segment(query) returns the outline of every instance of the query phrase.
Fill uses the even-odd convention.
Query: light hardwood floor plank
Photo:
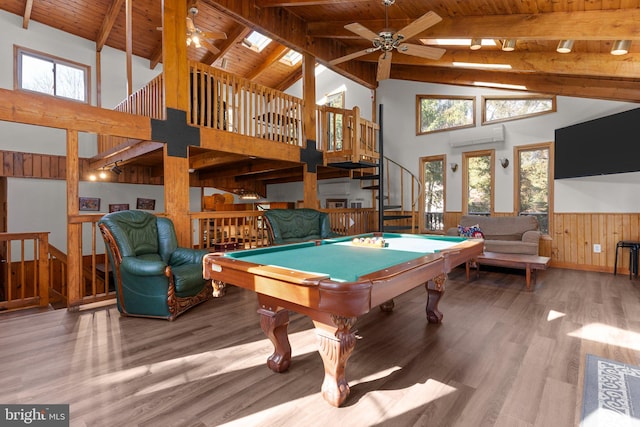
[[[330,425],[367,426],[577,426],[579,421],[585,358],[588,352],[625,363],[640,364],[640,280],[629,280],[628,276],[554,269],[539,272],[535,289],[527,292],[522,273],[484,267],[478,278],[467,282],[462,267],[451,272],[439,309],[445,314],[442,325],[427,324],[425,313],[426,291],[421,286],[397,298],[394,311],[388,314],[375,308],[356,322],[358,341],[345,371],[352,392],[342,408],[334,408],[321,399],[320,388],[324,373],[312,322],[304,316],[291,312],[289,328],[293,362],[287,373],[275,374],[266,367],[266,359],[274,349],[260,328],[256,294],[231,286],[223,297],[194,308],[174,321],[121,317],[113,305],[78,312],[50,311],[0,318],[0,403],[70,403],[72,426],[322,426]]]

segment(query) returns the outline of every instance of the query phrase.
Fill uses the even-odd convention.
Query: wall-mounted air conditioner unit
[[[456,131],[452,131],[449,135],[449,145],[452,147],[460,147],[481,144],[502,142],[505,140],[504,129],[504,125],[497,125],[497,126],[473,128]]]

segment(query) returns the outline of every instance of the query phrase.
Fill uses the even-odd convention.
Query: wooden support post
[[[303,72],[303,128],[305,133],[303,141],[312,140],[316,141],[315,104],[316,91],[315,78],[315,57],[307,53],[303,53]],[[303,173],[304,193],[304,207],[316,209],[319,208],[319,204],[317,192],[317,173],[308,171],[308,166],[305,164]]]
[[[163,14],[163,79],[166,107],[181,111],[187,111],[189,100],[189,71],[187,58],[186,35],[186,19],[187,9],[184,1],[176,0],[165,0]],[[179,244],[183,246],[191,245],[191,225],[189,215],[189,166],[188,157],[180,157],[168,154],[168,146],[173,141],[167,141],[163,151],[164,163],[164,188],[165,212],[174,224]]]
[[[67,266],[68,308],[78,307],[82,300],[81,288],[82,266],[82,223],[71,223],[67,221]],[[74,130],[67,130],[67,155],[66,174],[67,196],[67,217],[79,215],[79,168],[78,145],[78,132]]]

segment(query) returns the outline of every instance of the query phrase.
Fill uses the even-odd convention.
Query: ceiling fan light
[[[623,55],[628,53],[631,44],[631,40],[616,40],[612,46],[611,52],[609,52],[613,55]]]
[[[200,48],[201,46],[199,38],[197,35],[195,35],[191,37],[193,43],[196,48]]]
[[[470,49],[473,50],[479,50],[482,46],[482,39],[480,38],[472,38],[470,42]]]
[[[573,47],[574,41],[575,40],[561,40],[558,45],[556,51],[559,53],[570,53]]]
[[[511,51],[515,50],[516,44],[516,40],[514,39],[507,39],[503,41],[502,50],[505,51]]]

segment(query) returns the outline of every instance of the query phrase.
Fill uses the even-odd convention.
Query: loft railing
[[[304,130],[302,117],[303,111],[303,100],[232,74],[197,62],[190,62],[190,99],[187,114],[189,124],[282,143],[303,146]],[[357,107],[351,110],[316,105],[316,134],[317,148],[336,158],[344,157],[347,161],[378,160],[376,141],[378,125],[361,117]],[[116,106],[117,111],[146,116],[156,119],[163,119],[165,114],[165,100],[163,88],[163,75],[161,74]],[[99,136],[98,154],[123,148],[138,142],[126,138],[110,136]]]

